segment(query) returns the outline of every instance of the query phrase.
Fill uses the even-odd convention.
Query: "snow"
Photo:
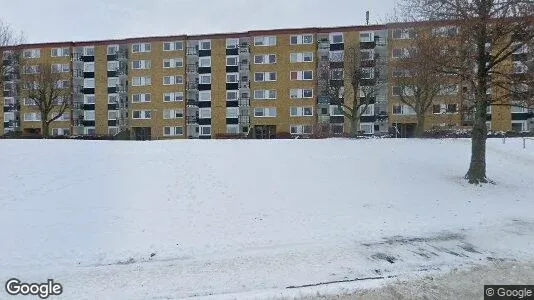
[[[488,174],[497,185],[471,186],[462,179],[469,163],[470,141],[466,139],[427,140],[407,139],[376,139],[362,140],[329,139],[325,140],[194,140],[149,142],[40,140],[0,140],[0,282],[15,276],[26,282],[42,282],[51,277],[64,286],[64,294],[52,299],[178,299],[192,297],[211,299],[259,299],[345,293],[381,286],[399,278],[417,278],[431,272],[446,272],[454,268],[490,263],[494,259],[529,260],[534,252],[533,186],[534,182],[534,141],[528,141],[524,150],[521,139],[488,139]],[[393,277],[298,288],[287,287],[371,277]]]

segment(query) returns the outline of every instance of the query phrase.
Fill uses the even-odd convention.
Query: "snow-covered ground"
[[[0,140],[0,282],[16,277],[26,282],[43,282],[50,277],[64,286],[64,295],[52,299],[178,299],[190,297],[225,299],[280,298],[348,293],[397,281],[495,261],[526,261],[534,259],[534,141],[528,141],[524,150],[521,139],[488,140],[488,174],[497,185],[471,186],[461,178],[468,166],[470,141],[465,139],[446,140],[386,139],[360,140],[331,139],[327,140],[211,141],[194,140],[149,142],[33,140]],[[8,296],[2,288],[0,298]]]

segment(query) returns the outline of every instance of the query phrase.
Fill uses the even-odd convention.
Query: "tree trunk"
[[[354,138],[357,137],[358,133],[358,129],[359,117],[356,115],[355,117],[354,114],[350,121],[350,134],[349,132],[350,137]]]
[[[49,123],[47,121],[43,120],[42,121],[42,127],[41,132],[42,138],[46,139],[47,138],[49,137]]]
[[[417,123],[414,135],[416,138],[420,138],[423,137],[425,129],[425,116],[424,112],[422,113],[418,113],[417,116]]]
[[[487,137],[486,118],[486,104],[482,101],[478,101],[476,105],[476,111],[473,129],[472,130],[472,143],[470,167],[465,177],[471,184],[488,183],[486,176],[486,141]]]

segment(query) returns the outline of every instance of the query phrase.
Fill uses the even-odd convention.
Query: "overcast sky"
[[[370,23],[375,24],[384,21],[387,15],[391,14],[395,0],[284,0],[146,0],[19,0],[13,1],[1,0],[0,18],[18,30],[23,32],[28,43],[55,41],[69,41],[92,40],[146,36],[212,33],[295,27],[362,25],[365,23],[365,11],[369,10],[371,14]]]

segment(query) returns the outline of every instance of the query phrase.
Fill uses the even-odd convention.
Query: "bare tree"
[[[361,49],[356,47],[349,47],[345,49],[342,57],[330,57],[331,64],[320,67],[319,72],[320,79],[319,90],[319,95],[326,96],[329,100],[330,104],[335,105],[342,111],[345,118],[349,119],[350,125],[349,136],[354,137],[358,135],[361,116],[366,112],[375,99],[383,80],[380,67],[383,63],[382,58],[377,56],[365,58],[365,61],[372,62],[368,65],[362,64]]]
[[[14,30],[10,25],[5,23],[0,20],[0,55],[2,55],[3,49],[6,47],[21,44],[24,40],[22,33],[16,34]],[[5,74],[4,64],[2,63],[0,66],[0,85],[2,82],[3,78]]]
[[[486,174],[486,142],[487,136],[486,117],[487,113],[486,109],[489,105],[500,104],[510,105],[509,97],[506,102],[499,95],[509,96],[503,90],[502,86],[512,86],[515,82],[506,80],[502,75],[511,72],[506,66],[516,51],[533,40],[534,36],[534,0],[463,0],[459,1],[441,0],[401,0],[400,7],[403,15],[416,20],[429,20],[447,22],[460,26],[459,43],[454,43],[448,52],[452,59],[448,60],[448,64],[443,66],[444,70],[459,75],[466,85],[466,91],[473,94],[474,120],[472,134],[472,142],[470,166],[465,176],[468,181],[475,184],[488,182]],[[498,87],[492,84],[498,80],[502,81]]]
[[[392,63],[393,69],[392,73],[393,75],[392,83],[396,94],[399,98],[400,102],[410,107],[415,112],[417,123],[416,125],[415,136],[420,138],[424,133],[426,116],[429,112],[436,98],[450,86],[457,87],[454,76],[448,76],[441,72],[440,65],[446,57],[442,53],[443,46],[438,42],[439,37],[431,34],[431,31],[425,28],[413,35],[413,39],[407,44],[408,48],[400,49],[400,57],[396,58]]]
[[[65,112],[69,111],[71,104],[71,85],[68,79],[68,73],[63,73],[56,65],[52,65],[48,63],[32,64],[27,62],[22,65],[21,79],[20,81],[22,89],[22,97],[36,105],[40,114],[42,128],[41,133],[43,138],[47,138],[50,134],[49,129],[51,123],[62,117]]]

